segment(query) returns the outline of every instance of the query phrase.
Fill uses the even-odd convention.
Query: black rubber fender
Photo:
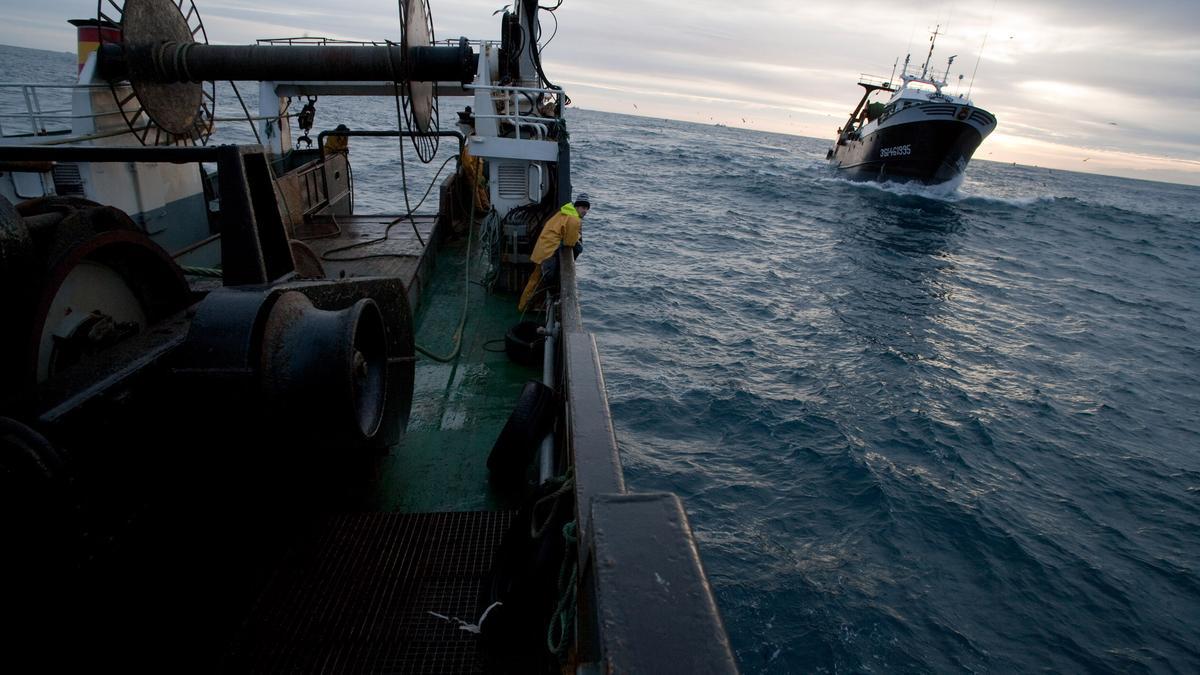
[[[529,367],[538,367],[542,365],[545,345],[545,336],[539,333],[540,324],[530,321],[522,321],[509,329],[505,336],[505,351],[508,357],[516,363]]]
[[[531,380],[526,383],[515,407],[492,448],[487,464],[493,483],[503,487],[516,487],[522,482],[526,468],[532,459],[541,441],[550,430],[554,419],[556,408],[556,396],[553,389],[536,380]]]

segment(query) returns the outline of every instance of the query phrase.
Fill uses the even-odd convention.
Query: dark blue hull
[[[938,119],[885,126],[860,138],[846,137],[830,150],[828,157],[842,175],[853,180],[881,180],[938,184],[954,179],[964,172],[969,161],[983,139],[978,129],[970,123],[952,119]]]

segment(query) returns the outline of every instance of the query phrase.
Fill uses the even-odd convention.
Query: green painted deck
[[[540,378],[542,372],[512,363],[503,352],[505,331],[522,319],[513,296],[487,293],[477,282],[469,285],[469,306],[461,354],[453,363],[441,363],[420,356],[417,364],[413,406],[407,433],[380,463],[375,508],[384,511],[411,512],[475,511],[514,507],[495,496],[488,483],[487,456],[517,401],[526,380]],[[416,312],[417,343],[436,354],[449,354],[453,348],[453,336],[462,311],[466,241],[440,244],[431,281]],[[479,277],[477,255],[470,270],[473,280]]]

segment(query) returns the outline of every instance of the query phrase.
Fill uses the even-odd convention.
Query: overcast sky
[[[565,87],[578,107],[831,138],[862,93],[855,83],[860,72],[888,76],[896,59],[911,51],[914,62],[923,62],[930,30],[942,24],[933,63],[944,69],[947,56],[958,55],[949,79],[969,83],[978,62],[971,98],[999,118],[998,130],[978,149],[978,158],[1196,184],[1200,179],[1200,0],[1047,0],[798,2],[794,0],[565,0],[557,13],[560,30],[542,54],[548,77]],[[197,3],[213,43],[241,43],[264,37],[305,34],[364,39],[399,38],[395,3],[376,0],[255,0],[202,0]],[[95,15],[96,3],[76,0],[46,0],[6,7],[0,43],[56,50],[73,50],[74,34],[66,19]],[[438,37],[496,38],[503,0],[430,0]],[[545,37],[554,30],[554,20],[542,12]]]

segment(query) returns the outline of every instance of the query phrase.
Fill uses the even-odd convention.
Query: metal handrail
[[[351,40],[325,37],[321,36],[298,36],[296,37],[274,38],[261,38],[256,40],[256,43],[262,45],[325,45],[329,44],[342,45],[378,46],[386,43],[379,41],[371,41]]]
[[[558,94],[565,93],[561,89],[530,87],[526,87],[507,85],[486,85],[468,84],[463,86],[464,89],[500,90],[509,91]]]
[[[464,85],[464,89],[500,92],[503,96],[504,107],[513,112],[493,114],[475,113],[475,118],[496,119],[510,122],[519,134],[521,128],[529,128],[538,140],[544,140],[548,134],[547,124],[561,118],[561,103],[565,94],[561,89],[504,85],[473,85]],[[518,95],[532,93],[558,96],[557,116],[527,115],[520,112],[520,102]]]
[[[273,38],[262,38],[255,40],[258,45],[324,45],[328,44],[341,45],[379,46],[386,43],[381,41],[351,40],[347,39],[331,38],[320,36],[299,36],[295,37]],[[456,46],[461,42],[458,38],[446,38],[433,43],[437,45]],[[497,40],[474,39],[467,39],[468,44],[475,46],[482,46],[496,41]]]
[[[0,123],[0,137],[37,136],[51,134],[59,134],[70,130],[71,121],[78,119],[93,119],[118,113],[114,112],[86,115],[70,115],[71,109],[63,108],[44,109],[38,92],[46,90],[65,90],[67,96],[73,95],[76,90],[108,89],[106,85],[84,84],[54,84],[23,82],[0,82],[0,91],[9,90],[19,90],[20,100],[6,103],[5,106],[16,108],[18,112],[0,112],[0,120],[11,119],[27,120],[29,125],[28,132],[23,130],[13,133],[6,133]]]

